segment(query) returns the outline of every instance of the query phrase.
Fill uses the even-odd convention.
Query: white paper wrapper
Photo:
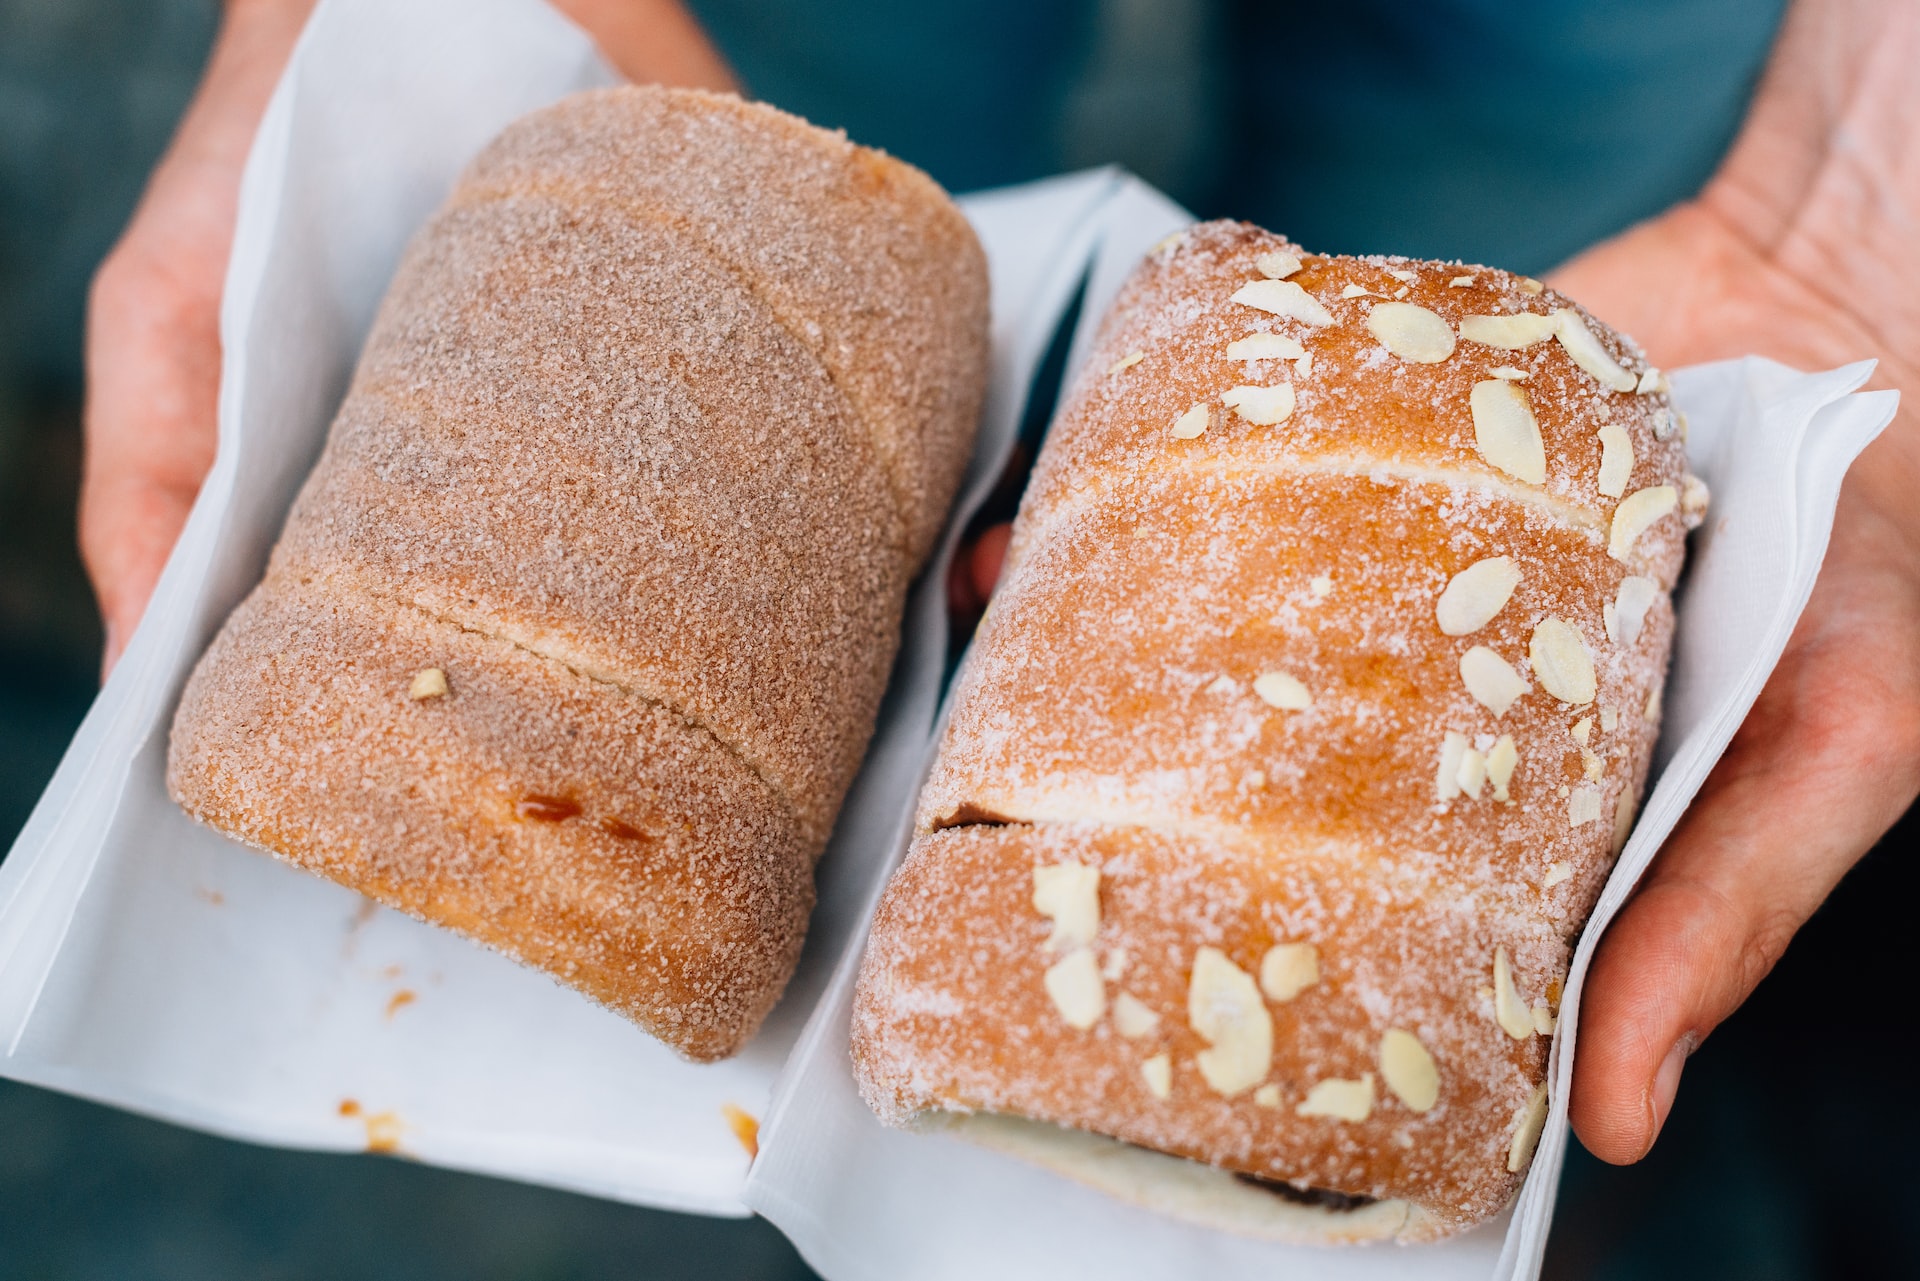
[[[163,791],[167,726],[184,676],[228,611],[254,582],[345,385],[374,308],[408,235],[439,202],[465,161],[510,119],[568,92],[611,79],[584,36],[535,0],[323,0],[270,107],[249,162],[224,306],[220,454],[146,617],[0,874],[0,1072],[223,1134],[288,1145],[351,1150],[388,1136],[417,1159],[665,1207],[734,1215],[755,1207],[784,1228],[830,1279],[1106,1275],[1113,1281],[1176,1276],[1529,1277],[1536,1275],[1564,1150],[1576,1003],[1591,944],[1694,792],[1765,679],[1812,585],[1844,468],[1894,411],[1891,394],[1855,394],[1866,365],[1807,377],[1755,360],[1677,374],[1675,395],[1691,415],[1694,464],[1716,493],[1685,593],[1661,775],[1575,963],[1555,1053],[1555,1109],[1515,1211],[1471,1235],[1433,1247],[1308,1251],[1227,1236],[1149,1214],[1022,1163],[954,1140],[885,1131],[857,1100],[847,1062],[848,1001],[861,938],[885,873],[903,849],[914,791],[926,764],[945,648],[943,571],[959,523],[999,473],[1040,357],[1082,277],[1089,283],[1070,373],[1101,311],[1141,253],[1187,215],[1137,182],[1106,170],[966,200],[993,269],[994,363],[981,439],[952,528],[910,603],[904,644],[873,746],[826,857],[807,954],[784,1003],[745,1054],[721,1065],[689,1066],[623,1021],[532,972],[225,841],[182,816]],[[721,1107],[767,1116],[752,1174]]]

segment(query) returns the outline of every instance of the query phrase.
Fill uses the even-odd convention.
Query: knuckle
[[[1782,908],[1771,908],[1763,911],[1748,924],[1745,940],[1740,949],[1736,974],[1739,989],[1733,995],[1735,1004],[1746,998],[1771,971],[1785,953],[1803,921],[1798,913]]]

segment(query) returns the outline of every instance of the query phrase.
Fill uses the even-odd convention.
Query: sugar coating
[[[1573,946],[1612,865],[1617,813],[1637,805],[1658,727],[1638,713],[1664,677],[1685,531],[1677,516],[1655,524],[1624,565],[1607,554],[1613,500],[1597,492],[1600,422],[1620,424],[1637,455],[1629,489],[1682,482],[1684,453],[1653,433],[1665,397],[1609,393],[1552,341],[1514,352],[1462,341],[1445,361],[1420,365],[1395,358],[1368,332],[1362,287],[1431,309],[1456,330],[1461,317],[1572,306],[1489,268],[1458,288],[1454,264],[1318,257],[1245,224],[1210,223],[1149,256],[1119,295],[1058,418],[1019,515],[1006,571],[963,670],[938,760],[920,800],[914,845],[877,915],[856,998],[854,1056],[864,1095],[896,1122],[931,1109],[1003,1111],[1097,1132],[1270,1179],[1418,1205],[1412,1233],[1456,1232],[1505,1205],[1521,1177],[1505,1169],[1515,1114],[1544,1077],[1549,1039],[1514,1040],[1495,1023],[1490,995],[1495,948],[1507,949],[1525,1003],[1556,1007]],[[1196,948],[1218,946],[1250,974],[1273,942],[1314,943],[1322,981],[1272,1011],[1278,1108],[1212,1093],[1197,1072],[1185,1001]],[[1066,1027],[1038,993],[1045,925],[1019,897],[1034,868],[1061,860],[1101,868],[1101,927],[1092,947],[1131,958],[1118,984],[1162,1017],[1156,1037],[1131,1043],[1104,1021],[1088,1033]],[[1420,1116],[1383,1094],[1364,1123],[1298,1116],[1294,1109],[1317,1081],[1375,1073],[1381,1035],[1410,1030],[1437,1061],[1440,1099]],[[1478,456],[1467,397],[1495,365],[1519,367],[1547,449],[1545,484],[1518,483]],[[1513,557],[1521,582],[1493,620],[1466,636],[1442,634],[1434,606],[1453,574],[1489,556]],[[1576,627],[1596,661],[1596,701],[1576,708],[1549,697],[1529,670],[1529,637],[1549,617]],[[1439,793],[1435,767],[1449,732],[1483,754],[1510,735],[1519,753],[1508,801]],[[1275,250],[1300,256],[1295,280],[1333,314],[1330,327],[1280,319],[1228,300]],[[1271,427],[1220,414],[1192,440],[1171,434],[1177,416],[1235,386],[1287,382],[1296,389],[1295,414]],[[1498,718],[1468,695],[1458,664],[1470,647],[1489,646],[1527,679],[1531,690]],[[1630,572],[1662,588],[1632,646],[1609,644],[1603,611]],[[1227,344],[1259,331],[1298,340],[1313,362],[1228,360]],[[1312,697],[1305,709],[1270,708],[1253,688],[1271,670],[1297,677]],[[1164,1050],[1175,1063],[1171,1099],[1157,1101],[1138,1086],[1140,1061]],[[1602,707],[1631,710],[1590,736],[1591,764],[1569,730]],[[1586,318],[1615,359],[1638,376],[1646,363],[1625,340]],[[1568,796],[1595,787],[1603,821],[1570,826]]]
[[[813,897],[811,872],[864,751],[896,647],[905,591],[959,479],[983,389],[987,297],[984,257],[959,211],[923,174],[779,112],[715,94],[631,87],[578,96],[515,123],[481,155],[406,253],[373,327],[353,382],[259,586],[228,622],[189,680],[173,730],[169,785],[187,811],[230,835],[548,970],[699,1060],[731,1054],[754,1032],[792,974]],[[445,696],[408,699],[413,674],[432,666],[446,672]]]
[[[715,249],[792,333],[808,344],[865,421],[897,492],[910,562],[916,565],[930,549],[970,453],[987,361],[987,299],[984,252],[957,206],[921,171],[770,107],[722,94],[626,88],[577,95],[520,122],[475,159],[464,183],[475,200],[497,190],[541,189],[679,225]],[[804,221],[791,216],[796,204],[809,211]]]

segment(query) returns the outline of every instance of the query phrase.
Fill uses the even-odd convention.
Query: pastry
[[[187,812],[227,835],[514,956],[623,1013],[691,1059],[715,1059],[739,1049],[777,999],[797,961],[812,900],[812,871],[866,747],[897,643],[906,585],[932,544],[969,452],[986,372],[987,280],[982,250],[956,205],[920,171],[766,106],[711,93],[632,87],[578,95],[517,121],[481,153],[407,251],[373,326],[351,385],[261,581],[222,628],[189,680],[173,725],[168,786]]]
[[[1245,223],[1200,224],[1150,253],[1117,298],[1058,416],[1023,502],[1003,577],[963,667],[907,855],[879,905],[856,993],[852,1052],[864,1097],[888,1122],[960,1128],[1149,1204],[1235,1230],[1317,1241],[1442,1237],[1495,1213],[1516,1191],[1545,1117],[1548,1049],[1572,947],[1632,822],[1653,750],[1686,530],[1705,506],[1663,378],[1630,342],[1539,282],[1492,269],[1402,259],[1318,256]]]

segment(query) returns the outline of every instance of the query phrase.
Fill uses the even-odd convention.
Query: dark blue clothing
[[[956,191],[1006,183],[1110,159],[1125,163],[1203,215],[1253,219],[1320,251],[1377,251],[1458,258],[1535,272],[1699,189],[1734,136],[1783,10],[1782,0],[1348,0],[1321,4],[1202,0],[979,0],[966,4],[904,4],[894,0],[692,0],[753,93],[919,164]]]

